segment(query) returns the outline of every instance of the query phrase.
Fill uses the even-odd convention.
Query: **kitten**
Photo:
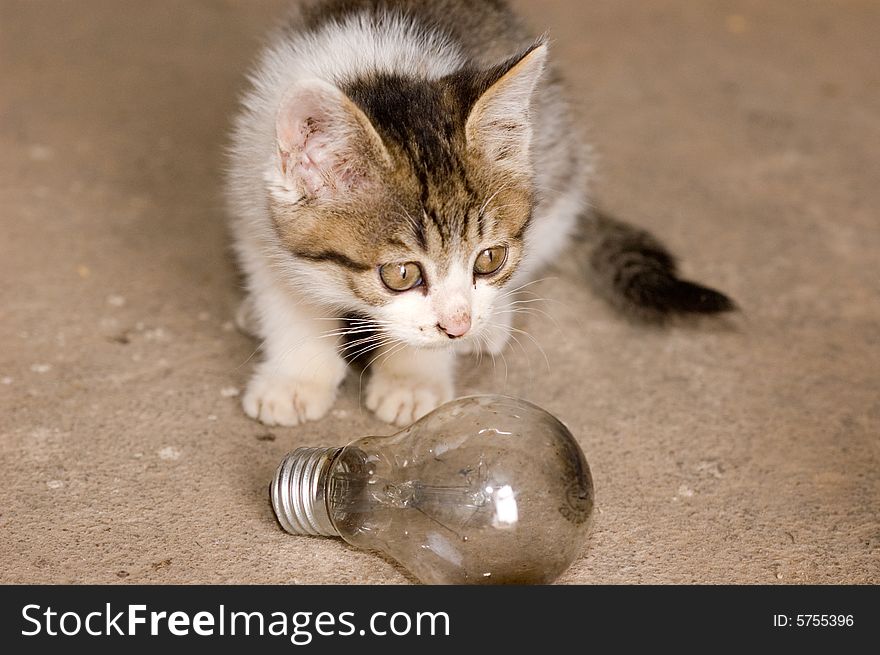
[[[247,281],[247,294],[238,321],[262,340],[263,357],[242,399],[246,414],[267,424],[292,425],[321,418],[331,407],[347,369],[346,356],[369,351],[373,358],[364,404],[386,423],[408,424],[453,397],[454,353],[479,349],[495,354],[504,348],[510,334],[509,292],[528,281],[542,265],[554,260],[579,230],[591,249],[588,267],[597,290],[623,309],[651,318],[677,312],[714,313],[734,308],[723,294],[677,278],[673,257],[648,234],[585,209],[591,158],[570,119],[557,74],[548,66],[548,42],[532,37],[501,0],[332,0],[302,5],[262,54],[235,125],[227,178],[236,250]]]

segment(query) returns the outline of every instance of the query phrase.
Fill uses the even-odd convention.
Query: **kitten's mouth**
[[[461,345],[471,342],[469,338],[463,337],[462,338],[450,339],[431,341],[427,343],[419,344],[412,344],[416,347],[424,349],[438,350],[442,350]]]
[[[474,340],[474,332],[469,332],[468,334],[457,337],[450,337],[446,335],[438,335],[437,337],[423,340],[405,340],[409,345],[416,348],[436,350],[440,350],[471,344]]]

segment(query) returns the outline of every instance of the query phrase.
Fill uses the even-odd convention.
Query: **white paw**
[[[294,426],[304,422],[318,420],[328,412],[336,399],[338,382],[331,379],[307,379],[262,373],[256,373],[249,383],[242,402],[245,413],[250,417],[268,425]]]
[[[373,375],[368,385],[366,397],[366,405],[380,420],[400,426],[406,426],[421,418],[440,405],[450,400],[453,395],[453,385],[440,380],[404,377],[377,370]]]

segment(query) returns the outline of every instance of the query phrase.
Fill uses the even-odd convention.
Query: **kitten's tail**
[[[613,218],[598,210],[590,210],[581,221],[582,228],[579,238],[589,246],[588,276],[596,292],[618,309],[629,315],[643,320],[658,321],[675,315],[716,314],[737,310],[735,302],[721,292],[678,277],[675,257],[650,233]]]

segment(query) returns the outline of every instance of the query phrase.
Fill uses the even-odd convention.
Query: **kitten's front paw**
[[[257,373],[249,383],[242,402],[245,413],[250,417],[268,425],[294,426],[304,422],[318,420],[328,412],[336,399],[338,382],[334,380],[306,379],[288,376]]]
[[[440,405],[452,399],[453,393],[452,381],[405,377],[380,370],[375,371],[368,385],[366,397],[366,405],[380,420],[400,426],[406,426],[427,414]]]

